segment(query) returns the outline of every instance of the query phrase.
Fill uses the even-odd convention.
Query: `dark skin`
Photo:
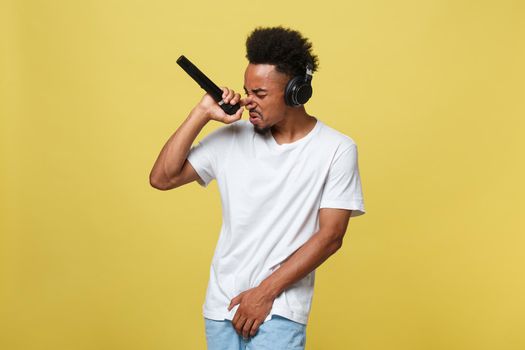
[[[320,229],[303,245],[297,250],[276,270],[257,287],[246,290],[232,299],[227,310],[231,310],[235,305],[240,304],[232,320],[233,325],[238,334],[246,338],[255,335],[259,327],[270,312],[274,301],[283,291],[315,269],[342,246],[343,240],[352,210],[325,208],[319,210],[320,224]]]
[[[255,117],[256,119],[249,118],[255,131],[262,134],[267,132],[271,129],[273,135],[277,142],[280,144],[293,142],[307,135],[314,127],[316,123],[316,119],[306,113],[304,106],[296,107],[291,107],[285,104],[284,99],[284,93],[285,87],[290,77],[283,73],[276,71],[274,65],[264,64],[249,64],[246,69],[244,79],[244,86],[246,98],[241,99],[241,103],[250,113],[250,117]]]
[[[258,329],[271,310],[274,301],[283,291],[315,269],[342,246],[343,239],[351,214],[351,210],[323,208],[319,210],[319,230],[304,244],[292,254],[267,278],[258,286],[242,292],[231,300],[228,310],[239,304],[232,321],[237,333],[245,338],[256,335]],[[304,106],[298,107],[287,106],[284,101],[284,89],[290,77],[276,71],[274,65],[262,64],[249,64],[246,69],[244,83],[246,98],[241,98],[239,94],[223,86],[223,102],[234,104],[238,102],[252,113],[249,113],[257,119],[251,119],[255,131],[263,133],[270,131],[278,144],[291,143],[307,135],[315,127],[316,119],[306,113]],[[186,158],[188,150],[198,133],[207,122],[214,120],[227,124],[233,123],[241,118],[244,108],[240,108],[236,114],[227,116],[209,94],[205,94],[198,104],[179,128],[170,138],[161,151],[150,174],[150,183],[153,187],[163,190],[173,189],[199,179],[198,175]]]
[[[244,291],[232,299],[228,308],[229,312],[235,305],[239,305],[233,318],[232,323],[237,333],[245,338],[254,337],[259,327],[270,312],[274,301],[284,290],[310,273],[341,247],[352,210],[323,208],[319,211],[320,228],[310,239],[297,250],[258,286]],[[263,134],[271,130],[274,138],[280,144],[293,142],[307,135],[315,127],[316,119],[306,113],[304,106],[298,107],[287,106],[284,101],[284,89],[290,77],[275,70],[274,65],[262,64],[249,64],[245,72],[245,80],[244,87],[247,97],[241,100],[241,104],[245,106],[256,119],[250,119],[256,132]]]

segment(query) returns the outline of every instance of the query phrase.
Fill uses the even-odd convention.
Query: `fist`
[[[232,105],[239,103],[241,104],[241,108],[239,108],[235,114],[231,115],[225,113],[215,100],[207,93],[203,96],[198,106],[203,110],[206,116],[210,120],[214,120],[219,121],[223,123],[228,124],[232,123],[240,119],[244,110],[244,100],[241,100],[240,94],[233,92],[235,91],[226,87],[220,87],[223,91],[222,97],[224,104],[228,103]]]

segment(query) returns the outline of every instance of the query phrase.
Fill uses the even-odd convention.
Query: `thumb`
[[[245,108],[241,107],[232,115],[226,115],[223,120],[225,124],[226,123],[229,124],[239,120],[241,117],[244,110],[244,109]]]

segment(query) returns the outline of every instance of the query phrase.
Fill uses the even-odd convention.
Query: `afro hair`
[[[247,37],[246,44],[246,57],[251,64],[269,64],[274,65],[276,70],[291,77],[305,74],[306,63],[310,63],[313,67],[312,71],[316,71],[318,67],[318,57],[312,53],[312,44],[297,31],[280,26],[275,27],[258,27]]]

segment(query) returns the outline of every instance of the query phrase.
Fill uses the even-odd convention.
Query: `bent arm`
[[[162,149],[150,173],[149,177],[151,186],[161,190],[168,190],[193,181],[198,179],[199,177],[195,170],[187,160],[187,157],[193,143],[197,136],[209,120],[216,120],[228,124],[240,119],[244,108],[239,108],[235,114],[231,115],[226,114],[207,92],[201,100],[192,110],[186,119],[172,136],[168,140]],[[233,105],[240,101],[242,107],[245,101],[240,99],[241,95],[226,87],[222,87],[223,92],[222,96],[224,103],[229,103]]]
[[[192,110],[186,119],[176,131],[168,140],[162,149],[150,173],[149,177],[151,186],[163,190],[174,188],[197,179],[198,175],[186,159],[191,146],[199,133],[209,120],[204,110],[197,105]]]
[[[268,294],[275,298],[280,295],[283,291],[315,269],[338,250],[342,246],[343,240],[352,210],[340,209],[322,208],[319,215],[320,221],[320,228],[310,239],[286,259],[277,270],[260,283],[260,287],[264,289]]]

